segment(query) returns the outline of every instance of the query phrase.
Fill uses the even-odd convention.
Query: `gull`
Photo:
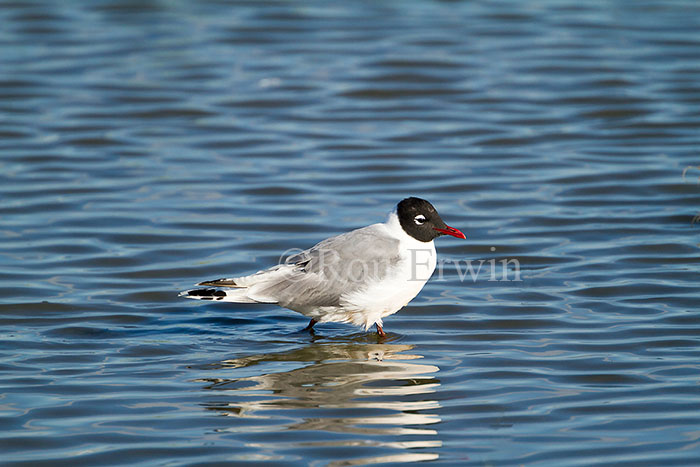
[[[446,225],[432,204],[424,199],[409,197],[399,202],[383,223],[377,223],[326,239],[312,247],[291,256],[281,263],[250,275],[204,281],[196,285],[205,287],[180,292],[180,296],[193,299],[241,303],[275,304],[300,313],[311,320],[304,330],[312,332],[315,324],[329,322],[348,323],[364,327],[365,331],[374,325],[379,336],[384,337],[383,318],[397,312],[406,305],[419,293],[434,271],[436,264],[435,238],[445,235],[467,239],[460,230]]]

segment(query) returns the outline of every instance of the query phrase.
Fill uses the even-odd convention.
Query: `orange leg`
[[[386,334],[381,326],[377,323],[376,322],[377,334],[381,337],[386,337]]]
[[[308,331],[313,332],[313,326],[318,322],[314,319],[311,319],[310,322],[307,327],[302,330],[301,332]]]

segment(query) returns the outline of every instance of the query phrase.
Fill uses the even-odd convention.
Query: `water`
[[[140,2],[114,1],[0,3],[0,387],[0,448],[4,465],[192,465],[196,464],[337,465],[430,461],[446,465],[691,465],[700,462],[700,352],[699,225],[692,220],[700,211],[700,4],[694,1],[398,2]],[[192,302],[176,295],[199,280],[255,271],[275,263],[286,249],[310,246],[328,236],[381,220],[397,201],[410,194],[431,199],[447,222],[467,233],[467,242],[445,237],[436,242],[443,267],[409,306],[385,320],[386,340],[342,324],[319,325],[315,337],[297,332],[307,324],[303,316],[276,307]],[[503,259],[518,261],[522,281],[503,280]],[[483,265],[475,280],[464,272],[466,261]]]

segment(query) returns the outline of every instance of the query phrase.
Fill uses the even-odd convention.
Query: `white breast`
[[[348,311],[352,310],[354,315],[362,317],[362,321],[354,324],[363,325],[367,329],[377,321],[381,326],[382,317],[395,313],[413,299],[421,290],[434,271],[436,264],[436,252],[433,242],[421,242],[406,234],[401,227],[395,213],[391,213],[386,223],[382,224],[387,234],[400,240],[400,253],[401,259],[390,275],[383,280],[371,284],[365,289],[342,297],[342,307]]]

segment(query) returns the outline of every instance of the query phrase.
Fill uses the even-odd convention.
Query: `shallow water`
[[[5,465],[180,465],[230,463],[337,465],[431,461],[448,465],[691,465],[700,461],[700,287],[700,225],[692,223],[700,209],[700,4],[692,1],[400,2],[329,4],[322,2],[136,2],[118,0],[83,2],[0,2],[0,293],[0,447]],[[443,265],[411,305],[385,320],[386,340],[342,324],[319,325],[315,336],[298,332],[307,322],[298,314],[275,307],[192,302],[176,295],[200,280],[255,271],[275,263],[286,249],[308,247],[328,236],[382,220],[397,201],[410,194],[431,199],[447,222],[467,233],[467,242],[447,237],[435,242]]]

